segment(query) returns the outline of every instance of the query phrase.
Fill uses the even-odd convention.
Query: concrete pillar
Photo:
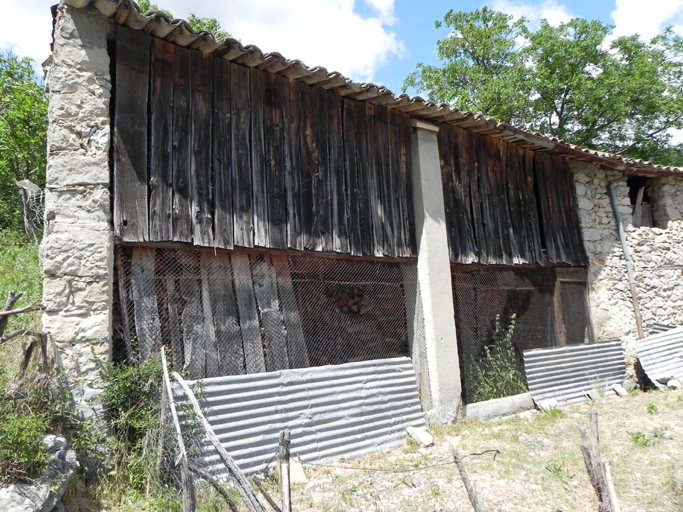
[[[111,359],[113,258],[113,237],[110,227],[109,161],[110,131],[109,107],[111,84],[106,36],[108,25],[106,18],[95,9],[87,7],[78,9],[63,4],[58,7],[54,36],[53,62],[49,70],[46,84],[49,96],[48,160],[46,174],[45,231],[41,249],[41,259],[44,282],[43,301],[46,307],[43,317],[43,329],[49,333],[60,371],[72,391],[77,410],[84,418],[95,414],[99,408],[93,400],[102,388],[101,369]]]
[[[461,385],[454,315],[448,243],[437,137],[438,126],[412,119],[413,132],[411,137],[413,200],[417,247],[417,300],[421,303],[424,322],[424,340],[432,408],[427,413],[427,421],[431,424],[445,425],[453,423],[457,419],[461,396]]]

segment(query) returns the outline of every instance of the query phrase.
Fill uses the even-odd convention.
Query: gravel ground
[[[547,412],[535,412],[498,420],[464,421],[447,428],[433,430],[435,445],[424,449],[411,440],[395,451],[327,466],[305,466],[308,483],[295,485],[292,492],[293,508],[296,512],[411,511],[473,511],[449,450],[455,444],[489,512],[516,511],[583,512],[597,510],[597,501],[587,476],[580,451],[579,427],[589,430],[588,415],[591,406],[598,410],[603,458],[610,461],[615,486],[622,512],[658,512],[683,511],[683,391],[654,391],[646,393],[637,392],[627,397],[604,399],[597,403],[580,405]],[[476,456],[466,456],[487,450],[499,450],[496,456],[491,452]]]

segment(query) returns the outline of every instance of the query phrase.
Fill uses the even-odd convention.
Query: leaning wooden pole
[[[598,426],[598,414],[596,409],[592,408],[590,412],[591,438],[590,447],[587,438],[586,433],[583,429],[579,429],[581,440],[581,450],[589,478],[598,498],[599,512],[616,512],[609,487],[608,479],[605,472],[605,468],[601,457],[600,450]]]
[[[181,428],[173,398],[173,393],[170,381],[165,354],[163,346],[160,351],[163,371],[164,384],[172,417],[176,432],[179,454],[175,464],[180,466],[181,478],[181,484],[183,496],[183,512],[194,512],[196,508],[196,503],[193,480],[189,467],[189,463],[183,440]]]
[[[171,374],[181,387],[192,405],[196,416],[204,429],[207,437],[217,451],[220,457],[230,474],[244,503],[250,512],[267,512],[266,508],[259,500],[242,471],[225,449],[220,442],[202,411],[200,405],[191,389],[184,380],[176,371]]]
[[[475,512],[487,512],[481,500],[477,494],[474,486],[470,480],[461,458],[457,450],[454,446],[451,446],[451,450],[454,460],[459,471],[464,485],[467,491],[470,501]]]

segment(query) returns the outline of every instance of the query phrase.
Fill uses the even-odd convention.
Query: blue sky
[[[660,32],[663,27],[671,23],[683,35],[683,0],[486,0],[435,0],[231,0],[224,2],[201,0],[156,0],[157,4],[184,19],[191,11],[200,16],[217,18],[225,28],[246,44],[254,44],[266,52],[278,51],[288,58],[296,58],[311,66],[320,65],[360,81],[371,81],[399,93],[404,79],[419,62],[438,64],[435,41],[447,35],[447,29],[435,30],[434,21],[442,18],[447,10],[473,10],[484,5],[518,16],[523,14],[534,26],[542,17],[554,24],[579,16],[616,25],[616,34],[639,33],[648,38]],[[3,0],[3,16],[0,22],[0,49],[12,48],[16,54],[29,56],[40,63],[49,55],[51,21],[49,5],[57,0]]]

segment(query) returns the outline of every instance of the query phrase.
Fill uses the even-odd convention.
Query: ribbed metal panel
[[[524,361],[528,384],[532,397],[535,401],[552,399],[557,401],[560,405],[581,403],[587,400],[585,393],[593,389],[608,396],[615,395],[611,385],[622,382],[625,372],[624,359],[621,342],[610,342],[524,351]]]
[[[394,448],[404,442],[406,426],[426,426],[417,393],[416,378],[411,360],[404,357],[256,374],[212,378],[188,382],[200,399],[205,415],[225,448],[246,473],[258,472],[271,462],[277,450],[279,430],[291,430],[291,452],[305,462],[326,462],[347,458],[354,458]],[[200,450],[199,463],[217,476],[226,472],[213,447],[205,442]],[[182,403],[187,398],[177,384],[173,389],[177,402]],[[182,413],[184,408],[180,406],[181,422],[186,423]]]
[[[670,330],[676,328],[676,326],[674,325],[670,325],[656,323],[652,325],[651,330],[651,335],[662,333]]]
[[[634,343],[634,348],[645,373],[656,386],[662,388],[666,385],[661,383],[656,379],[668,377],[683,380],[683,327],[678,327],[661,333],[649,336]]]

